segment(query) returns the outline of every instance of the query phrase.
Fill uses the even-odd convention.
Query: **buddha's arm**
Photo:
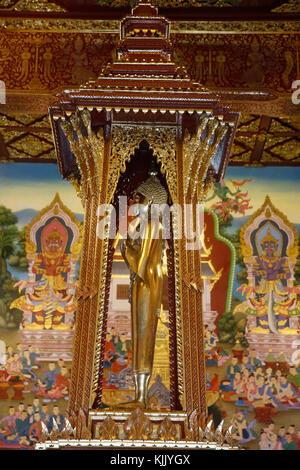
[[[130,238],[123,240],[121,246],[121,252],[124,259],[128,267],[135,273],[137,273],[139,257],[140,255],[140,249],[135,246],[132,242]]]
[[[151,263],[151,267],[156,267],[161,263],[162,249],[161,251],[162,243],[162,227],[160,221],[155,222],[155,221],[148,219],[145,237],[142,241],[141,251],[140,253],[137,274],[145,281],[146,281],[148,270],[149,272],[149,263]]]

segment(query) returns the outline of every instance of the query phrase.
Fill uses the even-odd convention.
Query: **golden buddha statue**
[[[162,269],[164,242],[162,235],[162,215],[155,204],[166,204],[168,199],[167,192],[156,177],[155,172],[151,172],[149,178],[135,190],[135,208],[137,218],[129,225],[128,236],[121,242],[121,251],[124,259],[130,270],[131,276],[130,300],[131,306],[132,343],[132,368],[135,387],[135,399],[130,402],[119,404],[117,408],[133,409],[138,406],[147,409],[147,390],[152,373],[157,325],[162,303],[163,273]]]

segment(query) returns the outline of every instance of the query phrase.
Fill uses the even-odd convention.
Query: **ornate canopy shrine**
[[[201,246],[189,247],[191,239],[183,228],[190,224],[194,227],[198,226],[200,218],[197,208],[202,202],[210,185],[224,177],[239,115],[223,102],[215,93],[190,80],[184,67],[175,66],[172,57],[172,46],[169,39],[169,21],[160,16],[152,2],[142,1],[121,22],[120,40],[114,61],[106,66],[96,80],[91,80],[77,89],[65,91],[58,96],[59,103],[49,109],[60,173],[73,184],[85,208],[85,217],[74,343],[71,384],[68,414],[79,438],[85,438],[90,433],[95,438],[96,428],[108,415],[102,400],[103,362],[112,263],[116,242],[110,234],[114,220],[99,208],[110,205],[118,210],[119,196],[126,196],[129,201],[136,187],[146,179],[151,169],[155,168],[161,183],[168,193],[168,204],[178,209],[171,211],[171,233],[167,248],[169,295],[170,347],[170,412],[164,415],[180,423],[184,417],[195,417],[204,423],[207,415],[206,378],[202,313]],[[123,217],[117,217],[116,224],[120,233],[124,230]],[[105,214],[106,237],[101,236],[100,225]],[[190,212],[181,211],[181,219],[178,208],[190,207]]]

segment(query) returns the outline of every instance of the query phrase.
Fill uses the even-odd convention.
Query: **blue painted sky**
[[[13,210],[13,212],[25,209],[31,209],[40,210],[50,204],[57,192],[58,192],[64,204],[68,206],[73,212],[83,213],[83,209],[80,201],[73,186],[62,178],[59,172],[57,165],[53,164],[9,163],[0,163],[0,204],[3,204]]]
[[[36,210],[40,210],[49,204],[54,197],[58,191],[62,200],[73,212],[82,213],[83,209],[80,201],[76,194],[75,190],[71,184],[63,180],[59,173],[57,165],[53,164],[9,163],[0,163],[0,203],[5,205],[15,211],[31,208]],[[248,192],[253,208],[245,214],[249,215],[263,204],[266,195],[269,195],[273,203],[281,212],[285,213],[291,222],[300,224],[300,168],[296,167],[229,167],[225,179],[227,183],[233,189],[230,179],[241,181],[246,178],[252,178],[251,182],[245,184],[242,189]]]

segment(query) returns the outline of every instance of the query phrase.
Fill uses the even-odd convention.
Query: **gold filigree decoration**
[[[161,170],[166,176],[167,184],[174,204],[177,200],[176,151],[176,127],[153,127],[133,125],[131,126],[114,125],[112,129],[112,147],[110,161],[109,184],[108,182],[107,202],[109,203],[111,200],[117,185],[120,173],[125,171],[127,162],[129,161],[135,150],[143,140],[147,141],[158,161],[161,165]]]
[[[273,9],[272,12],[279,13],[285,12],[292,13],[299,13],[300,11],[300,5],[299,0],[290,0]]]
[[[117,439],[119,435],[119,429],[115,421],[109,416],[99,425],[98,430],[98,438],[101,440],[106,440]]]
[[[195,411],[192,411],[188,418],[188,420],[186,424],[186,435],[189,441],[190,440],[195,441],[199,441],[203,439],[203,434],[202,429],[204,428],[205,424],[206,416],[205,418],[205,413],[198,410],[193,410]]]
[[[104,153],[104,143],[103,130],[101,127],[96,131],[92,130],[90,113],[86,108],[77,114],[72,114],[69,120],[61,120],[61,127],[69,142],[71,150],[75,156],[81,177],[80,186],[76,188],[79,195],[84,203],[86,197],[91,194],[100,191],[102,178]]]
[[[177,438],[177,429],[176,425],[172,422],[170,418],[167,416],[158,427],[158,431],[157,433],[159,438],[165,441],[169,441],[178,439]]]
[[[75,434],[76,438],[79,439],[83,439],[90,440],[91,438],[91,429],[88,427],[87,422],[87,413],[85,412],[81,409],[79,409],[76,419],[77,419],[76,423]]]
[[[185,197],[192,200],[196,198],[199,202],[203,201],[210,184],[212,183],[207,176],[209,166],[212,158],[215,154],[219,145],[225,136],[229,128],[229,125],[210,115],[204,111],[200,117],[200,123],[195,135],[190,135],[186,130],[183,143],[184,165],[184,193]]]
[[[103,253],[103,258],[101,274],[100,292],[99,311],[97,323],[97,327],[95,347],[94,356],[94,362],[92,380],[91,397],[95,398],[97,396],[99,375],[100,371],[100,366],[102,350],[103,332],[104,324],[105,302],[105,294],[107,274],[107,263],[109,252],[109,240],[106,236],[104,240]],[[111,213],[108,213],[107,218],[107,226],[108,234],[110,229],[111,223]]]
[[[148,439],[151,434],[153,430],[153,426],[151,422],[144,413],[138,406],[132,413],[129,417],[124,426],[124,429],[127,439],[137,440],[144,439]]]
[[[173,441],[182,442],[190,441],[197,442],[206,442],[210,444],[216,444],[221,447],[235,449],[239,448],[232,435],[232,425],[225,431],[223,419],[215,431],[212,418],[205,418],[204,415],[195,410],[190,415],[185,417],[183,421],[176,418],[176,414],[165,414],[155,413],[152,417],[150,413],[144,413],[139,407],[132,411],[125,422],[123,421],[124,417],[117,414],[108,415],[104,412],[100,423],[98,422],[92,438],[91,424],[87,425],[87,419],[82,410],[70,417],[66,411],[62,432],[54,421],[52,430],[50,433],[45,423],[42,423],[42,434],[40,442],[51,445],[55,440],[57,444],[61,440],[67,441],[67,445],[71,445],[80,439],[90,440],[90,444],[94,443],[98,446],[99,441],[107,440],[120,442],[122,438],[123,445],[128,440],[138,441],[143,440],[150,442],[161,443]],[[162,420],[158,425],[157,418]]]
[[[117,20],[93,20],[75,19],[67,18],[69,19],[53,18],[25,18],[5,17],[0,19],[0,29],[11,30],[39,31],[46,32],[58,32],[63,33],[67,32],[78,33],[96,33],[100,39],[104,34],[111,34],[112,40],[118,41],[117,40],[119,36],[120,22]]]
[[[99,38],[104,34],[111,34],[113,39],[117,40],[120,33],[120,21],[114,19],[108,20],[95,19],[49,18],[34,17],[30,18],[25,18],[10,16],[0,18],[0,29],[11,30],[19,30],[48,32],[96,33]],[[299,29],[299,21],[291,19],[287,21],[274,20],[271,22],[266,20],[240,21],[222,21],[218,20],[202,21],[186,21],[178,20],[170,21],[170,34],[171,40],[176,39],[177,34],[192,34],[198,36],[206,32],[216,34],[225,32],[229,34],[232,33],[251,34],[258,33],[269,33],[280,34],[290,32],[297,32]],[[4,9],[15,10],[29,10],[28,6],[35,1],[35,7],[31,10],[50,11],[65,11],[53,2],[37,0],[1,0],[0,11]],[[299,12],[299,3],[297,6],[297,0],[291,0],[273,10],[276,13],[281,11],[292,12]],[[14,5],[19,5],[15,8],[14,9]]]
[[[194,34],[196,37],[200,34],[206,32],[218,34],[219,33],[239,33],[244,34],[253,33],[269,33],[280,34],[288,32],[294,32],[298,30],[299,26],[299,20],[279,21],[261,21],[258,20],[254,21],[180,21],[171,21],[171,32],[170,36],[171,40],[176,37],[177,34]]]
[[[184,377],[183,358],[182,317],[182,304],[180,282],[179,244],[178,237],[179,239],[179,228],[180,220],[176,211],[174,211],[172,221],[173,225],[174,241],[174,264],[175,286],[175,301],[176,323],[177,352],[177,369],[178,389],[179,395],[181,402],[184,398]]]
[[[29,11],[50,12],[65,12],[66,10],[60,6],[48,0],[17,0],[12,7],[8,8],[13,10],[20,11]]]

